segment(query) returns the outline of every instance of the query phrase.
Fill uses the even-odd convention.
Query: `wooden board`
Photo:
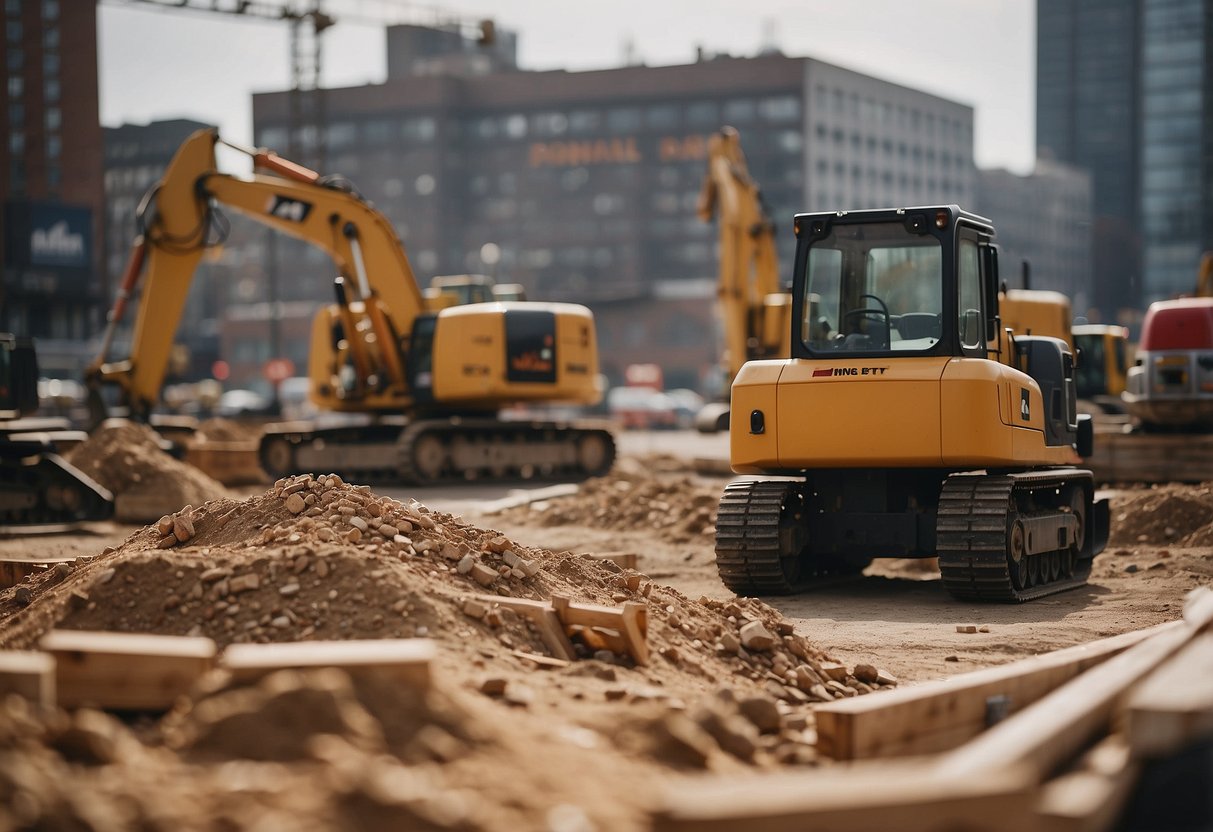
[[[1142,641],[1062,686],[958,749],[943,756],[939,763],[940,773],[960,779],[982,775],[1008,765],[1027,767],[1042,782],[1106,728],[1120,702],[1133,685],[1150,674],[1213,621],[1213,591],[1203,588],[1192,593],[1185,607],[1183,626],[1169,629]]]
[[[55,658],[45,653],[30,651],[7,651],[0,651],[0,699],[9,694],[16,694],[25,698],[31,702],[46,707],[52,707],[56,704],[55,683]]]
[[[1195,483],[1207,481],[1213,468],[1213,435],[1156,435],[1140,433],[1108,433],[1096,432],[1094,439],[1094,454],[1083,462],[1083,467],[1090,468],[1098,482],[1184,482]]]
[[[28,576],[32,574],[42,572],[60,562],[72,563],[77,559],[74,557],[25,559],[15,558],[0,558],[0,589],[5,589],[19,584]]]
[[[1131,759],[1124,735],[1113,734],[1103,740],[1083,755],[1074,769],[1044,784],[1037,803],[1039,819],[1031,828],[1045,832],[1099,832],[1112,829],[1131,795],[1141,769]]]
[[[967,829],[994,832],[1031,830],[1033,808],[1026,776],[1009,767],[990,776],[948,779],[941,778],[921,762],[895,764],[881,762],[793,774],[768,774],[760,776],[706,778],[670,789],[652,820],[652,832],[880,832],[918,832]]]
[[[231,441],[203,441],[192,444],[186,450],[185,461],[201,470],[209,476],[226,486],[269,482],[269,478],[261,467],[259,456],[259,439]]]
[[[55,682],[58,704],[63,707],[89,706],[117,710],[166,710],[214,665],[218,647],[208,638],[66,630],[54,630],[44,636],[39,643],[40,649],[54,657],[56,672]]]
[[[836,760],[849,760],[931,753],[954,748],[982,733],[987,727],[987,705],[993,697],[1007,697],[1008,714],[1020,710],[1087,669],[1157,633],[1182,626],[1178,621],[1158,627],[1129,633],[934,682],[900,688],[873,696],[855,697],[817,706],[816,712],[819,752]]]
[[[573,602],[565,596],[554,596],[551,602],[565,629],[584,628],[604,639],[609,649],[615,652],[630,654],[637,664],[642,666],[648,664],[647,629],[647,605],[639,602],[627,602],[619,608]]]
[[[220,663],[238,682],[252,681],[279,670],[338,667],[352,674],[369,673],[386,676],[402,684],[419,689],[427,689],[431,682],[431,665],[436,655],[435,643],[428,639],[372,639],[341,641],[314,641],[274,644],[245,644],[231,645],[224,652]]]
[[[476,599],[492,605],[496,605],[509,609],[530,620],[540,635],[546,646],[555,658],[567,661],[573,661],[577,658],[576,653],[564,630],[563,625],[552,606],[549,602],[490,595],[478,595]]]
[[[1128,698],[1124,716],[1124,726],[1133,755],[1137,758],[1153,758],[1169,756],[1181,750],[1189,744],[1213,736],[1213,631],[1195,638],[1136,688]]]

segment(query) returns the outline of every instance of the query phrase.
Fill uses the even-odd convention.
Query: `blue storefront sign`
[[[16,267],[89,269],[91,265],[92,243],[92,211],[86,208],[57,203],[9,201],[4,206],[5,265]]]

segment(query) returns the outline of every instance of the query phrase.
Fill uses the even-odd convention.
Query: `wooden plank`
[[[431,684],[431,665],[436,655],[435,643],[428,639],[371,639],[342,641],[315,641],[269,644],[245,644],[231,645],[224,651],[220,664],[232,674],[234,680],[242,682],[253,681],[273,672],[286,669],[298,670],[331,667],[340,668],[354,675],[370,673],[387,677],[404,685],[424,690]]]
[[[855,697],[821,705],[816,710],[819,752],[838,761],[931,753],[955,748],[987,729],[987,704],[995,697],[1005,697],[1009,713],[1017,712],[1080,673],[1156,633],[1183,626],[1177,621],[1146,630],[1136,631],[1048,653],[1005,665],[955,676],[948,679],[881,692],[878,696]]]
[[[1033,810],[1028,776],[1010,767],[984,777],[944,779],[919,762],[869,763],[815,772],[739,778],[735,776],[701,779],[669,790],[652,819],[652,832],[836,832],[919,832],[970,829],[996,832],[1031,829]]]
[[[42,572],[58,563],[74,563],[76,557],[22,558],[6,558],[0,558],[0,589],[8,588],[19,584],[29,575]]]
[[[1213,736],[1213,633],[1205,633],[1194,639],[1135,689],[1130,695],[1126,704],[1124,719],[1125,732],[1135,758],[1152,758],[1169,756],[1181,750],[1190,743]]]
[[[1191,594],[1184,610],[1184,626],[1167,630],[1143,641],[1072,680],[960,748],[943,756],[938,765],[942,775],[959,778],[981,776],[1007,765],[1023,766],[1031,770],[1039,781],[1043,781],[1066,760],[1071,758],[1107,726],[1119,703],[1134,684],[1148,675],[1213,621],[1213,591],[1203,587]]]
[[[198,678],[214,667],[217,647],[209,638],[66,630],[54,630],[45,635],[39,643],[40,648],[55,657],[55,681],[58,703],[62,707],[88,706],[118,710],[168,710],[179,696],[186,694]]]
[[[0,651],[0,699],[9,694],[22,696],[31,702],[46,707],[52,707],[56,704],[55,683],[55,660],[50,654],[33,651],[6,651]]]
[[[647,665],[649,655],[647,644],[647,605],[639,602],[627,602],[620,608],[573,602],[565,596],[553,596],[552,605],[566,628],[583,628],[593,631],[612,630],[619,634],[622,640],[623,651],[609,637],[608,633],[596,632],[601,636],[608,636],[608,648],[616,652],[627,652],[638,665]]]
[[[1119,733],[1107,737],[1085,753],[1072,770],[1044,784],[1037,802],[1039,821],[1031,827],[1042,832],[1101,832],[1112,828],[1131,795],[1141,768],[1131,760],[1125,737]]]
[[[1176,435],[1131,433],[1101,433],[1095,435],[1094,454],[1084,461],[1084,466],[1092,470],[1097,480],[1116,482],[1202,482],[1209,480],[1209,471],[1213,470],[1213,436]]]
[[[564,630],[563,625],[552,606],[549,602],[490,595],[477,595],[478,600],[512,610],[530,620],[538,631],[545,645],[555,658],[573,662],[577,657],[575,651]]]

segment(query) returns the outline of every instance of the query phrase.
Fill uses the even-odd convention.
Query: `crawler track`
[[[1091,517],[1091,472],[1070,469],[1007,475],[957,474],[946,479],[941,493],[937,517],[937,543],[941,573],[946,589],[959,600],[987,602],[1023,602],[1083,586],[1090,572],[1091,556],[1084,554],[1083,536]],[[1061,535],[1069,544],[1033,554],[1027,553],[1021,523],[1035,519],[1063,524]],[[1065,517],[1077,515],[1071,501],[1075,493],[1082,493],[1080,515],[1076,532],[1067,533],[1064,529],[1075,525]]]
[[[716,530],[716,562],[721,579],[728,588],[739,595],[784,595],[853,580],[859,570],[841,563],[815,565],[801,554],[807,533],[804,501],[799,483],[794,481],[741,481],[727,485],[718,507]]]
[[[405,482],[426,483],[463,482],[469,479],[486,480],[578,479],[605,474],[612,466],[616,453],[614,439],[606,429],[566,423],[466,419],[455,421],[430,419],[414,421],[406,428],[397,441],[397,470],[399,478]]]
[[[0,449],[0,533],[27,533],[71,530],[87,522],[109,519],[113,513],[112,497],[110,493],[57,455],[36,443],[9,442]]]

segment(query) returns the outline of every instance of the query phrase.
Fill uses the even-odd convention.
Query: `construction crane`
[[[433,7],[428,7],[388,0],[379,0],[376,12],[370,12],[363,3],[353,12],[342,10],[333,15],[324,10],[324,0],[103,0],[109,5],[128,7],[146,7],[160,10],[220,14],[252,21],[283,21],[290,25],[290,136],[286,150],[291,157],[302,161],[316,169],[324,169],[324,95],[320,95],[323,63],[323,34],[339,22],[382,27],[407,23],[432,26],[453,26],[473,31],[478,43],[488,46],[496,39],[494,21],[485,19],[472,21]],[[309,152],[295,144],[303,127],[315,126],[314,142]]]

